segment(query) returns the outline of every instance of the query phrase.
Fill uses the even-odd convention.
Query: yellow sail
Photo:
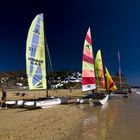
[[[36,16],[32,22],[28,33],[26,45],[26,69],[28,81],[29,89],[32,90],[43,89],[47,89],[46,82],[46,70],[45,53],[45,49],[44,32],[44,27],[43,18],[43,14],[40,14]]]
[[[107,90],[113,91],[117,90],[117,88],[109,72],[107,68],[105,68],[106,72],[106,78],[107,86]]]
[[[101,52],[99,49],[96,55],[95,64],[95,70],[96,80],[96,84],[98,89],[106,89],[106,85],[104,73],[103,65]]]

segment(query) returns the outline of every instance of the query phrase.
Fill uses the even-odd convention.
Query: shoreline
[[[89,104],[79,105],[76,104],[75,97],[82,96],[81,90],[74,90],[71,92],[68,90],[59,90],[54,92],[49,91],[51,95],[57,94],[59,96],[69,96],[73,99],[66,104],[54,106],[55,107],[44,109],[39,109],[31,110],[23,108],[19,108],[7,109],[0,110],[1,115],[0,116],[0,125],[1,123],[0,132],[0,139],[5,140],[26,140],[24,139],[33,140],[72,140],[76,139],[85,140],[92,140],[92,139],[96,140],[100,139],[105,140],[116,140],[118,137],[113,135],[117,132],[121,138],[125,139],[125,137],[129,140],[133,135],[130,133],[126,133],[130,130],[136,133],[133,137],[137,138],[140,137],[138,130],[140,130],[139,123],[136,123],[135,115],[132,115],[136,113],[140,117],[139,105],[140,107],[140,96],[132,93],[128,98],[111,99],[105,106],[90,107]],[[20,96],[16,96],[16,91],[8,91],[8,99],[31,98],[36,94],[36,97],[44,96],[46,92],[40,91],[40,93],[35,93],[35,91],[29,92],[26,91],[25,97]],[[129,136],[123,134],[122,126],[126,126],[125,129],[125,133]],[[134,124],[136,125],[131,128],[130,126]],[[126,117],[130,115],[132,117]],[[136,131],[135,129],[136,126]]]

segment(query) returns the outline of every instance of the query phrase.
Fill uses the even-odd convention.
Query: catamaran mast
[[[48,95],[48,88],[46,88],[46,98],[48,98],[50,96]],[[46,45],[46,38],[44,34],[44,40],[45,40],[45,50],[47,48],[47,45]],[[47,65],[46,65],[46,84],[47,84]],[[47,62],[47,57],[46,57],[46,62]],[[48,86],[46,85],[46,87]],[[45,34],[45,33],[44,33]],[[46,52],[46,51],[45,51]]]
[[[52,74],[53,81],[54,81],[54,77],[52,64],[49,50],[48,45],[46,40],[45,29],[45,24],[44,26],[44,38],[45,44],[45,48],[47,52],[49,65],[50,65],[50,70]],[[49,97],[48,93],[48,89],[46,89],[46,97]],[[46,77],[46,84],[47,82],[47,75]],[[46,69],[46,75],[47,73],[47,68]],[[47,65],[45,66],[47,67]],[[46,58],[47,60],[47,57]]]
[[[103,64],[104,75],[105,81],[105,86],[106,92],[108,95],[109,91],[107,87],[107,76],[105,72],[106,70],[105,69],[105,65]]]
[[[48,94],[47,81],[47,63],[46,66],[46,98],[50,97],[49,96]],[[46,53],[47,47],[46,39],[45,32],[45,23],[44,25],[44,39],[45,51]],[[44,22],[44,16],[43,18],[43,24]],[[46,63],[47,61],[47,56],[46,58]]]
[[[118,49],[118,57],[119,69],[119,76],[120,88],[122,88],[122,83],[121,70],[120,57],[120,53]]]

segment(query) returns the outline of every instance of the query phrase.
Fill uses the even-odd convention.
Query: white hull
[[[77,103],[82,104],[90,102],[89,101],[89,99],[77,99]]]
[[[6,104],[9,105],[14,105],[21,106],[25,103],[24,102],[23,100],[11,101],[13,100],[9,101],[6,101]]]
[[[39,108],[37,107],[42,108],[47,108],[57,105],[66,103],[68,100],[68,98],[67,97],[63,97],[61,98],[47,99],[46,100],[38,101],[25,101],[24,106],[27,107],[34,107]]]
[[[107,96],[102,99],[98,101],[101,103],[101,105],[105,105],[103,104],[107,103],[109,96],[110,95],[105,95]]]
[[[95,94],[88,94],[88,95],[81,97],[83,98],[78,98],[77,101],[77,103],[81,104],[95,102],[95,103],[99,102],[99,99],[101,99],[105,96],[104,95],[103,93],[97,93]]]
[[[16,103],[16,101],[6,101],[5,103],[8,105],[15,105]]]

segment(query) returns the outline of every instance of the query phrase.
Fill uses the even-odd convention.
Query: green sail
[[[104,73],[103,65],[101,52],[99,49],[96,55],[95,64],[95,70],[96,80],[96,84],[98,89],[106,89],[106,85]]]

